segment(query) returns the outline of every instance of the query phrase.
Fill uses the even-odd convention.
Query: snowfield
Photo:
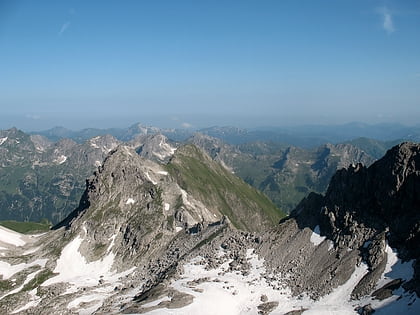
[[[24,239],[24,235],[11,230],[6,228],[2,226],[0,226],[0,243],[2,243],[19,247],[20,246],[26,245],[26,241]]]
[[[356,267],[348,280],[329,294],[314,302],[308,295],[293,296],[291,290],[281,280],[271,283],[265,278],[274,279],[267,273],[263,260],[255,254],[253,248],[246,251],[246,259],[250,267],[245,273],[242,269],[238,271],[230,269],[229,251],[220,248],[216,254],[219,258],[226,257],[225,262],[216,268],[208,268],[205,259],[199,256],[187,262],[183,267],[183,274],[169,283],[170,289],[193,297],[192,302],[188,299],[183,303],[177,304],[177,295],[171,295],[166,291],[141,305],[146,314],[199,315],[222,314],[230,315],[249,314],[259,314],[262,307],[271,306],[272,310],[269,314],[278,315],[293,311],[302,311],[302,314],[329,314],[336,315],[357,314],[356,308],[370,304],[375,310],[375,314],[398,314],[419,315],[420,302],[416,295],[399,290],[395,291],[393,296],[381,301],[366,296],[360,300],[350,300],[351,292],[368,271],[367,265],[363,263]],[[83,232],[67,244],[63,249],[53,272],[57,274],[40,285],[44,287],[62,282],[68,285],[62,295],[68,298],[63,307],[70,312],[87,315],[95,313],[104,303],[106,299],[116,294],[114,288],[122,283],[121,278],[135,271],[134,267],[118,274],[113,268],[115,255],[112,251],[117,234],[112,235],[104,258],[89,263],[79,250],[84,241]],[[414,275],[413,261],[403,262],[398,258],[396,252],[386,244],[387,262],[384,272],[377,284],[376,289],[380,288],[394,279],[410,280]],[[39,258],[31,262],[12,265],[8,262],[0,260],[0,279],[13,281],[13,276],[26,269],[36,265],[41,267],[26,275],[25,280],[18,286],[0,296],[0,300],[12,294],[20,292],[24,286],[37,276],[47,264],[48,260]],[[36,306],[42,301],[35,288],[29,294],[24,306],[18,304],[12,313],[18,313]],[[1,227],[0,241],[8,240],[11,245],[19,244],[20,234]],[[318,245],[325,239],[318,235],[319,229],[315,228],[312,235]],[[121,301],[125,299],[129,301],[137,291],[133,293],[116,297]],[[175,308],[166,308],[161,305],[174,302]],[[34,252],[39,248],[30,248],[29,252]],[[120,310],[116,306],[115,313]],[[84,234],[87,230],[83,225]],[[177,231],[183,229],[177,226]],[[6,236],[11,236],[11,240]]]
[[[101,276],[109,278],[114,274],[111,270],[115,257],[113,253],[108,254],[107,256],[100,260],[88,263],[78,250],[83,241],[82,237],[78,236],[67,245],[64,248],[53,272],[58,274],[58,275],[49,279],[41,285],[46,286],[56,283],[65,282],[79,286],[92,286],[97,285]]]
[[[357,266],[348,281],[317,301],[311,299],[305,295],[297,297],[292,296],[290,289],[281,285],[279,291],[268,284],[263,276],[266,271],[262,260],[252,253],[252,249],[247,251],[247,259],[251,266],[249,274],[245,277],[242,273],[235,271],[228,271],[230,261],[225,262],[219,268],[206,270],[203,258],[199,257],[192,260],[184,266],[184,273],[180,278],[171,283],[171,287],[178,291],[192,295],[194,299],[191,304],[177,309],[158,308],[145,313],[150,314],[192,315],[197,314],[205,315],[216,314],[234,315],[239,314],[259,314],[258,306],[262,304],[263,295],[267,302],[279,303],[270,314],[280,315],[292,311],[304,310],[303,314],[313,314],[320,315],[329,314],[333,315],[358,314],[355,307],[371,303],[377,309],[375,314],[417,314],[420,306],[415,294],[400,299],[400,303],[388,304],[399,297],[395,296],[385,301],[368,300],[354,301],[350,300],[351,293],[356,285],[368,271],[367,265],[363,264]],[[169,296],[160,296],[159,298],[144,305],[143,307],[157,307],[160,302],[172,300]],[[390,265],[399,275],[401,271],[396,261],[391,256]],[[403,269],[413,269],[406,264]],[[223,255],[222,249],[220,255]],[[387,277],[392,275],[388,273]]]
[[[64,294],[68,294],[79,293],[68,303],[68,308],[72,309],[76,308],[79,314],[91,314],[101,306],[106,298],[113,294],[115,286],[119,284],[119,279],[129,274],[134,271],[135,267],[120,273],[111,270],[116,256],[110,251],[114,243],[115,235],[112,239],[107,251],[107,255],[103,258],[97,261],[87,262],[85,258],[79,251],[80,246],[84,239],[78,236],[65,246],[58,260],[54,273],[58,273],[58,275],[49,279],[41,285],[46,286],[61,282],[70,284],[70,286]],[[85,309],[78,305],[90,301],[95,301],[97,302]],[[81,288],[89,288],[91,286],[92,290],[81,291]]]

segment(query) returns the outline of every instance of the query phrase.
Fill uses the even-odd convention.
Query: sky
[[[162,127],[195,128],[217,125],[231,125],[242,127],[345,123],[355,121],[370,123],[395,122],[411,125],[420,123],[420,0],[341,0],[337,1],[299,0],[182,1],[178,0],[128,1],[46,1],[0,0],[0,130],[14,126],[26,130],[44,130],[58,125],[73,129],[92,127],[126,127],[135,122]]]

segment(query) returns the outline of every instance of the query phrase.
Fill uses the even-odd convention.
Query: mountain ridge
[[[214,204],[215,199],[205,200],[193,189],[196,183],[202,183],[200,168],[191,167],[194,159],[210,168],[215,175],[226,179],[225,191],[229,187],[232,174],[192,144],[177,148],[171,161],[175,168],[140,157],[133,148],[122,144],[113,150],[95,174],[88,180],[79,210],[54,230],[38,237],[22,236],[0,228],[0,269],[3,278],[0,283],[0,306],[9,313],[60,312],[67,314],[74,312],[119,314],[148,313],[186,313],[232,310],[234,314],[244,312],[300,313],[306,310],[322,312],[333,310],[350,313],[358,313],[387,310],[416,314],[420,308],[418,270],[419,203],[420,175],[419,166],[420,144],[404,143],[390,150],[384,157],[367,168],[359,164],[336,172],[325,195],[311,193],[290,215],[268,228],[252,218],[248,222],[253,227],[241,226],[235,228],[235,221],[241,221],[247,213],[234,198],[224,200],[232,203],[232,215],[219,210],[222,203]],[[216,295],[225,304],[203,309],[211,297]],[[215,194],[213,181],[207,181],[206,191]],[[236,190],[229,190],[228,194],[236,195]],[[266,215],[258,209],[261,218]]]

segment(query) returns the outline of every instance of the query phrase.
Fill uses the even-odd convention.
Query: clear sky
[[[200,1],[161,0],[139,1],[42,1],[0,0],[0,129],[16,126],[25,129],[46,129],[59,124],[74,129],[85,127],[124,127],[136,122],[164,127],[227,125],[245,126],[320,123],[343,123],[353,121],[373,123],[381,122],[420,123],[420,0],[398,0],[276,1],[260,0],[220,1],[216,0]]]

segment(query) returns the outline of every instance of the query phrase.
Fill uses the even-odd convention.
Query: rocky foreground
[[[192,178],[180,174],[197,169],[195,148],[189,147],[175,156],[170,167],[139,158],[131,149],[121,147],[109,157],[100,170],[87,184],[87,188],[78,209],[54,230],[40,236],[25,236],[0,228],[0,310],[5,314],[145,314],[372,314],[416,314],[420,313],[419,256],[420,206],[420,144],[405,143],[391,149],[386,156],[369,167],[354,165],[340,171],[334,176],[325,196],[312,194],[302,201],[292,214],[276,225],[270,224],[273,213],[256,211],[264,202],[247,190],[231,191],[221,181],[228,176],[209,160],[205,167],[212,169],[210,183],[218,184],[220,189],[192,187]],[[205,197],[208,190],[219,195],[208,202]],[[247,222],[248,213],[254,213],[255,217]]]

